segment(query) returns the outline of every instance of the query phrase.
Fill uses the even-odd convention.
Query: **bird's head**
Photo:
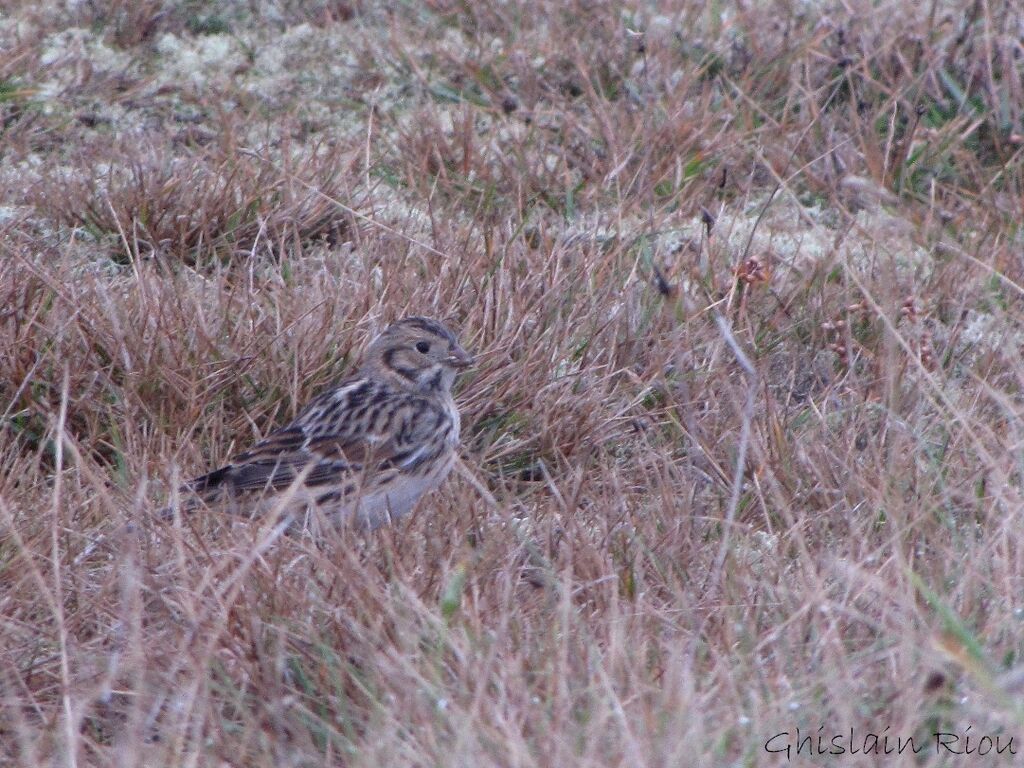
[[[367,351],[363,367],[388,377],[401,387],[421,391],[450,391],[458,372],[472,365],[473,357],[460,345],[451,331],[439,321],[424,317],[407,317],[392,324],[372,342]]]

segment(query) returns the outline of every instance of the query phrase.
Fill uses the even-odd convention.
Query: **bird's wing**
[[[224,486],[236,492],[286,489],[305,470],[305,484],[314,485],[336,479],[345,474],[362,471],[365,448],[358,441],[337,439],[333,443],[320,437],[313,441],[302,427],[293,425],[273,432],[249,450],[233,457],[230,464],[192,481],[191,488],[198,493]]]
[[[234,457],[230,464],[192,481],[187,488],[205,500],[212,501],[226,491],[230,494],[285,489],[304,473],[303,485],[312,487],[336,483],[344,477],[365,473],[368,477],[411,470],[432,456],[430,436],[434,430],[444,431],[447,414],[439,406],[424,398],[406,395],[378,399],[356,419],[351,402],[326,418],[332,403],[340,399],[326,394],[311,404],[295,422],[272,433],[249,450]]]

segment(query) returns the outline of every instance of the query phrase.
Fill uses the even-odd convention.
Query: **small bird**
[[[334,525],[350,522],[369,530],[408,514],[420,497],[438,487],[454,465],[460,430],[460,416],[450,390],[459,372],[473,364],[473,357],[460,346],[452,332],[442,322],[424,317],[408,317],[393,324],[370,344],[361,368],[314,398],[293,422],[273,432],[250,449],[233,457],[229,464],[182,485],[183,512],[207,505],[256,518],[280,508],[294,520],[314,511]]]

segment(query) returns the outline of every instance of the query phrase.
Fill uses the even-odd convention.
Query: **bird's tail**
[[[181,515],[188,514],[202,508],[217,505],[227,497],[227,479],[232,468],[227,466],[193,479],[179,487],[179,499],[176,506]],[[160,509],[157,514],[158,518],[165,521],[173,520],[175,513],[175,504]]]

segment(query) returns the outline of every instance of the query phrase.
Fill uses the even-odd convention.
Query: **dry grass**
[[[843,4],[711,4],[678,0],[658,13],[611,4],[507,3],[207,3],[17,3],[0,22],[0,665],[0,761],[20,765],[668,766],[786,764],[765,745],[797,747],[795,735],[876,734],[915,739],[922,752],[889,756],[886,765],[958,765],[973,758],[935,750],[935,731],[1024,745],[1022,471],[1024,236],[1022,13],[1014,2]],[[322,543],[210,516],[157,524],[151,517],[183,475],[203,471],[294,414],[296,407],[348,367],[372,333],[410,311],[453,319],[482,363],[459,387],[466,435],[462,470],[410,520],[365,539],[342,531]],[[792,763],[844,760],[804,751]]]

